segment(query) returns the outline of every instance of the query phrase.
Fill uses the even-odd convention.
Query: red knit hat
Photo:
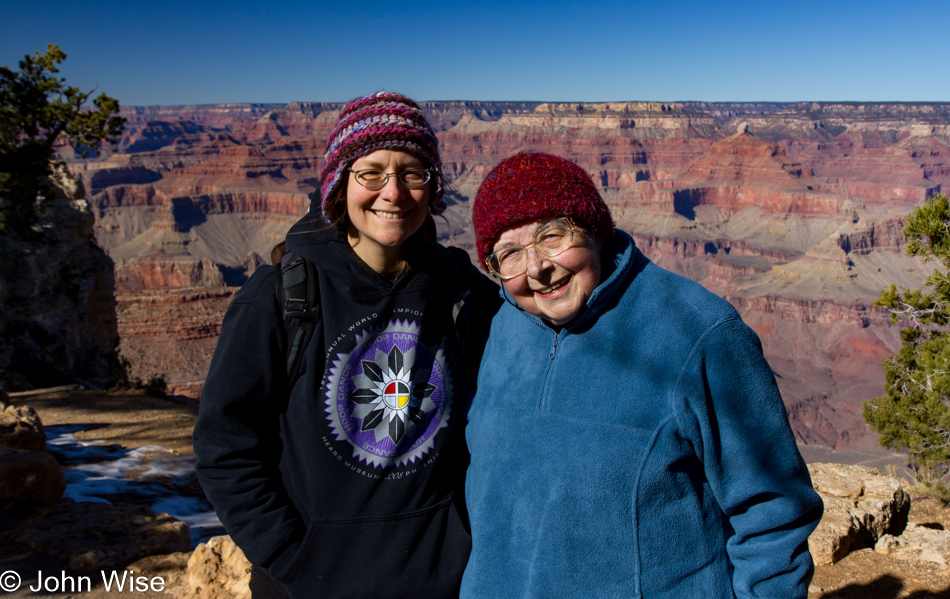
[[[473,207],[473,221],[479,260],[483,265],[501,233],[510,227],[548,217],[569,216],[587,225],[602,242],[612,238],[614,226],[609,209],[601,197],[588,173],[575,164],[565,159],[545,153],[520,153],[501,162],[487,175],[477,191]]]

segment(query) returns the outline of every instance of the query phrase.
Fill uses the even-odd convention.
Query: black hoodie
[[[251,562],[267,569],[292,597],[450,597],[456,594],[470,549],[470,537],[464,505],[464,474],[469,460],[463,431],[490,320],[500,301],[496,287],[473,267],[463,251],[431,244],[413,253],[410,271],[396,278],[378,275],[362,263],[339,233],[304,218],[287,234],[287,248],[315,263],[323,318],[306,350],[300,377],[288,393],[285,359],[286,335],[276,299],[273,267],[260,267],[231,302],[202,394],[194,438],[199,480],[226,529]]]

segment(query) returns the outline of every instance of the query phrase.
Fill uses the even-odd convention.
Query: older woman
[[[474,546],[462,583],[462,597],[670,597],[806,597],[813,567],[806,540],[820,519],[822,508],[790,430],[782,400],[758,340],[728,303],[689,281],[655,266],[638,250],[629,234],[614,229],[611,216],[588,174],[572,163],[547,154],[519,154],[500,163],[485,179],[476,196],[473,211],[479,257],[502,284],[505,303],[494,319],[478,378],[478,388],[466,434],[472,454],[466,489]]]

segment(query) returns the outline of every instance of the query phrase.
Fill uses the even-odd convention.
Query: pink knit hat
[[[417,104],[412,100],[397,93],[381,91],[352,101],[343,108],[327,143],[323,167],[320,174],[321,184],[322,206],[326,219],[331,222],[340,215],[327,213],[327,200],[340,184],[348,167],[357,159],[380,149],[405,150],[427,161],[435,171],[434,175],[437,179],[438,189],[429,199],[430,212],[434,215],[440,215],[447,207],[443,199],[442,180],[442,167],[435,133]]]
[[[548,217],[569,216],[587,225],[602,242],[612,238],[614,226],[609,209],[601,197],[588,173],[575,164],[565,159],[545,153],[520,153],[501,162],[487,175],[477,191],[473,207],[473,221],[479,260],[483,264],[501,233],[510,227]]]

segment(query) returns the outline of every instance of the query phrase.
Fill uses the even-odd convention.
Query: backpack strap
[[[305,350],[312,337],[317,325],[322,319],[316,269],[311,262],[291,251],[287,251],[285,241],[274,247],[271,254],[272,262],[275,267],[275,289],[278,305],[281,309],[287,338],[286,365],[288,380],[288,389],[292,389],[299,376]]]

